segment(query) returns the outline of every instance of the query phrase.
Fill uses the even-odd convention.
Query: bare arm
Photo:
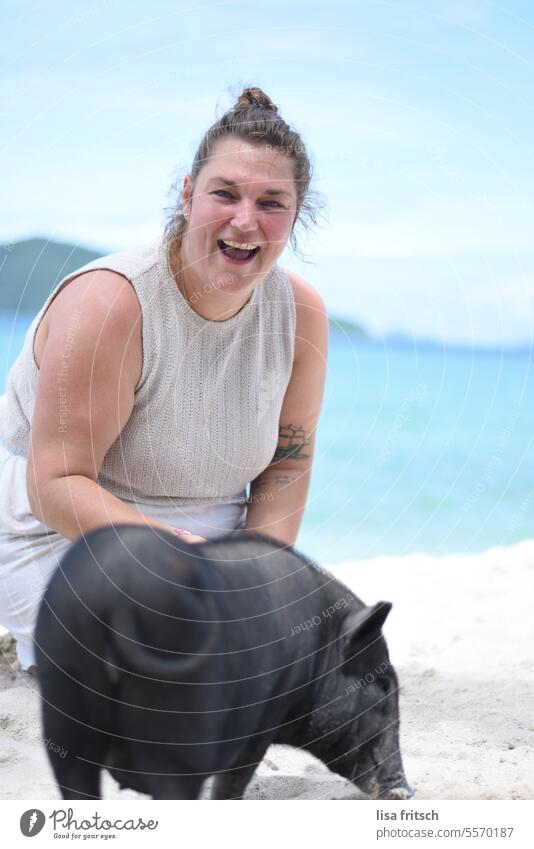
[[[256,530],[291,545],[295,544],[303,516],[309,488],[315,445],[315,432],[321,409],[325,381],[328,340],[328,325],[325,307],[320,297],[308,284],[295,274],[286,272],[293,286],[297,310],[296,339],[293,369],[281,410],[278,445],[272,462],[251,485],[250,502],[247,510],[246,529]]]
[[[55,298],[46,313],[47,335],[39,353],[39,380],[32,424],[27,470],[27,492],[32,513],[44,524],[71,540],[100,526],[119,523],[146,524],[172,530],[168,526],[131,508],[95,482],[105,455],[124,427],[133,409],[135,388],[139,380],[142,366],[141,310],[133,288],[125,278],[113,272],[100,270],[83,274],[68,284]]]

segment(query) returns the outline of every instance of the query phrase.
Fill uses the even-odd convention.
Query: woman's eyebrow
[[[213,177],[208,181],[208,185],[214,181],[220,182],[229,187],[239,188],[240,184],[222,177]],[[284,190],[274,189],[267,189],[261,193],[272,196],[275,195],[286,195],[291,197],[291,193]]]

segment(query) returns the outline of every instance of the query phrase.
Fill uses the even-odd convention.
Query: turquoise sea
[[[368,342],[334,332],[331,337],[327,387],[318,436],[313,479],[298,547],[325,564],[383,554],[476,552],[494,546],[507,545],[534,536],[534,352],[530,349],[517,350],[435,347],[415,341]],[[0,314],[0,392],[4,391],[7,369],[19,353],[31,316]]]

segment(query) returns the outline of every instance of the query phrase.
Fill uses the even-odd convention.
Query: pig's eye
[[[383,694],[387,695],[390,690],[390,684],[389,679],[385,678],[378,678],[376,682],[378,687]]]

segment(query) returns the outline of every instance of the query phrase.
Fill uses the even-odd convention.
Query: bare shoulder
[[[326,308],[323,300],[319,294],[312,285],[295,272],[287,269],[283,269],[292,287],[297,309],[302,309],[302,311],[314,310],[322,314],[326,315]]]
[[[85,327],[97,333],[118,334],[117,339],[133,333],[137,325],[140,340],[141,328],[141,308],[133,286],[130,281],[121,274],[105,269],[99,269],[81,273],[61,288],[49,305],[37,328],[34,340],[34,354],[36,363],[39,367],[48,340],[53,333],[83,315]]]
[[[72,279],[61,289],[50,304],[45,317],[49,316],[49,320],[65,311],[69,311],[76,304],[85,310],[97,312],[102,311],[109,313],[111,318],[118,319],[122,317],[126,320],[138,317],[141,310],[139,302],[133,286],[127,278],[116,272],[106,269],[97,269],[84,272]]]
[[[295,300],[296,312],[296,345],[295,356],[305,348],[310,347],[305,343],[310,343],[321,351],[325,351],[327,346],[328,328],[328,323],[326,307],[322,298],[312,285],[295,272],[284,269],[286,275],[292,287]]]

